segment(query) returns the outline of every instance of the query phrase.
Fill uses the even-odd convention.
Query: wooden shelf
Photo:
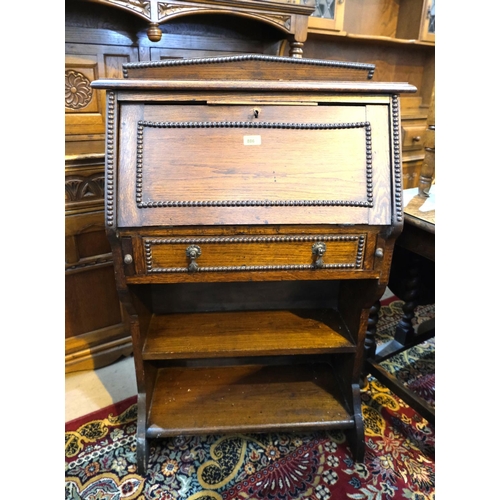
[[[410,45],[420,46],[435,47],[435,43],[414,39],[407,39],[391,37],[387,36],[369,35],[358,34],[352,33],[346,33],[345,36],[349,39],[354,39],[384,43]]]
[[[194,358],[208,358],[234,356],[253,356],[282,355],[298,353],[307,354],[334,352],[340,353],[355,352],[356,347],[339,313],[332,309],[305,309],[299,310],[249,311],[230,311],[187,314],[173,314],[153,315],[143,350],[143,358],[147,360]]]
[[[343,31],[339,32],[327,32],[320,30],[310,29],[308,33],[310,39],[326,37],[326,39],[330,38],[343,39],[349,41],[355,41],[368,42],[376,44],[397,45],[401,45],[425,47],[436,47],[434,42],[411,39],[406,39],[387,36],[375,35],[368,35],[355,33],[351,33]]]
[[[354,418],[347,409],[343,398],[336,387],[333,369],[325,363],[277,366],[241,366],[201,368],[166,368],[159,370],[151,403],[146,436],[151,438],[225,432],[268,432],[276,430],[300,431],[313,428],[346,429],[355,427]]]

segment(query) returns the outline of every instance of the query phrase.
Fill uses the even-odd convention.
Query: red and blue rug
[[[181,437],[153,442],[148,475],[144,478],[136,473],[135,437],[137,412],[136,399],[132,398],[66,424],[65,469],[65,500],[118,500],[122,499],[159,500],[185,499],[190,500],[272,500],[317,499],[390,500],[394,499],[435,500],[434,429],[429,423],[375,379],[370,377],[368,387],[362,394],[362,408],[365,426],[366,457],[363,464],[353,461],[343,432],[322,432],[303,434],[282,433],[274,434]],[[385,367],[434,405],[434,338],[384,363]],[[377,342],[383,342],[391,338],[402,313],[402,301],[394,300],[382,306],[378,325]],[[434,305],[418,307],[415,321],[421,322],[434,316]]]

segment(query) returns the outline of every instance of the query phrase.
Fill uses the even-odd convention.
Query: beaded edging
[[[328,206],[373,207],[373,183],[372,160],[371,127],[370,122],[340,123],[285,123],[263,122],[156,122],[140,120],[137,124],[136,200],[137,207],[143,209],[173,207],[215,207],[280,206],[292,207],[313,206]],[[313,130],[326,130],[364,128],[365,132],[366,162],[366,201],[334,200],[250,200],[185,201],[165,200],[155,201],[149,200],[144,202],[143,195],[143,175],[144,167],[143,163],[144,149],[144,129],[149,127],[154,128],[243,128]]]
[[[115,159],[114,146],[115,107],[116,98],[114,92],[108,92],[107,97],[107,108],[106,153],[106,162],[105,179],[106,185],[105,193],[106,226],[112,226],[114,222],[114,163]]]
[[[354,241],[358,243],[355,262],[340,264],[324,264],[321,269],[360,269],[362,265],[366,239],[365,235],[319,235],[315,236],[277,236],[233,237],[158,238],[144,239],[146,267],[147,274],[164,273],[189,273],[188,267],[157,268],[153,267],[153,246],[158,245],[224,244],[280,243],[301,242],[311,242],[324,241],[328,242],[343,241]],[[200,266],[197,272],[223,272],[246,271],[278,271],[301,270],[317,270],[314,264],[292,264],[290,265],[233,266]]]
[[[375,69],[375,65],[367,63],[335,61],[316,59],[310,59],[262,55],[256,54],[246,54],[234,56],[206,58],[185,59],[175,60],[148,61],[124,63],[122,66],[124,78],[128,78],[128,69],[141,68],[150,68],[180,66],[194,65],[215,64],[248,61],[253,61],[276,62],[288,64],[321,66],[335,68],[362,70],[368,71],[367,79],[372,79]]]
[[[395,200],[395,213],[397,222],[403,222],[403,205],[402,182],[401,150],[400,133],[399,99],[398,95],[392,95],[392,104],[391,109],[392,113],[393,135],[393,141],[394,148],[393,152],[394,158],[394,178]]]

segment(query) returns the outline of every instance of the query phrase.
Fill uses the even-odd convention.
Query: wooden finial
[[[160,28],[159,27],[158,23],[151,23],[147,31],[147,35],[151,42],[157,42],[161,40],[162,36],[162,32]]]
[[[290,43],[289,57],[300,58],[302,58],[303,54],[303,49],[304,43],[295,40]]]

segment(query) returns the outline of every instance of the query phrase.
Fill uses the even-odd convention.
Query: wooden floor
[[[65,378],[65,422],[69,421],[130,397],[137,394],[133,357],[126,357],[108,366],[99,369],[68,373]]]

